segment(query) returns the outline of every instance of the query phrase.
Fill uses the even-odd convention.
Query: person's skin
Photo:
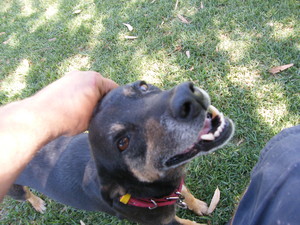
[[[87,129],[94,108],[99,100],[108,92],[118,86],[115,82],[103,77],[98,73],[90,71],[86,72],[74,71],[66,75],[43,89],[33,96],[20,101],[11,103],[4,106],[0,107],[0,203],[4,196],[19,174],[40,148],[52,140],[62,135],[74,135],[82,132]]]

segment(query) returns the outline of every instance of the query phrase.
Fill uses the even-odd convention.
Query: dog
[[[87,133],[83,133],[72,137],[61,137],[51,142],[41,149],[18,178],[8,193],[17,200],[27,200],[40,212],[45,210],[44,202],[30,191],[28,187],[32,188],[59,202],[79,209],[91,211],[100,211],[141,224],[158,225],[197,224],[191,221],[179,218],[175,214],[175,206],[187,207],[199,215],[207,214],[207,204],[195,198],[184,185],[185,169],[187,163],[196,157],[212,152],[226,144],[234,134],[234,124],[230,119],[225,117],[211,104],[209,94],[188,81],[168,90],[163,91],[158,88],[143,81],[136,82],[116,88],[107,94],[96,107]]]

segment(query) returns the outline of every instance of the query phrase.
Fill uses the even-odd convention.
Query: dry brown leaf
[[[85,225],[85,224],[81,219],[80,221],[80,225]]]
[[[122,24],[124,25],[129,29],[127,30],[132,31],[133,29],[133,28],[130,24],[124,23]]]
[[[270,73],[274,75],[275,74],[280,73],[280,72],[285,70],[293,66],[294,65],[293,63],[291,64],[283,65],[271,68],[269,71]]]
[[[215,209],[220,199],[220,191],[218,187],[217,188],[215,191],[209,207],[207,211],[208,214],[211,214]]]
[[[186,51],[186,54],[187,58],[190,58],[190,51]]]
[[[181,45],[177,45],[179,46],[176,46],[174,50],[170,53],[167,55],[169,56],[173,53],[178,52],[176,51],[181,51],[182,50],[182,46]]]
[[[52,39],[48,39],[49,42],[56,41],[56,38],[50,38]]]
[[[81,13],[82,10],[78,10],[80,9],[76,10],[72,13],[74,14],[78,14]]]
[[[178,46],[176,46],[174,52],[179,51],[183,50],[182,49],[182,46],[180,45]]]
[[[190,24],[190,21],[189,21],[184,17],[181,15],[179,13],[177,17],[181,20],[181,22],[186,24]]]
[[[126,36],[123,38],[131,40],[139,38],[136,36]]]

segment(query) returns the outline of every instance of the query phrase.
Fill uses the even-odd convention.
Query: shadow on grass
[[[31,7],[34,12],[29,15],[23,15],[25,5],[21,5],[19,1],[13,1],[6,13],[2,13],[1,17],[6,21],[2,25],[8,43],[0,45],[6,54],[1,58],[2,70],[0,74],[0,79],[5,80],[9,74],[13,75],[20,65],[23,59],[29,64],[29,68],[26,72],[24,79],[26,83],[26,87],[19,93],[14,96],[11,96],[10,101],[19,98],[23,98],[29,96],[56,79],[63,75],[65,71],[62,65],[65,60],[81,52],[90,38],[91,31],[91,27],[82,24],[72,27],[72,21],[76,19],[76,14],[72,13],[79,1],[61,1],[54,10],[55,16],[48,19],[45,18],[47,13],[47,6],[43,7],[40,1],[31,1]],[[5,96],[7,94],[1,90],[1,94]]]

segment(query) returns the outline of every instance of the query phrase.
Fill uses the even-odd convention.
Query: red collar
[[[130,194],[126,194],[120,197],[120,201],[124,204],[130,205],[138,207],[153,209],[164,206],[173,205],[177,203],[180,207],[186,208],[186,204],[183,202],[184,198],[181,193],[182,187],[184,183],[184,182],[183,178],[179,186],[174,192],[169,195],[162,198],[137,198],[131,197],[131,195]]]

